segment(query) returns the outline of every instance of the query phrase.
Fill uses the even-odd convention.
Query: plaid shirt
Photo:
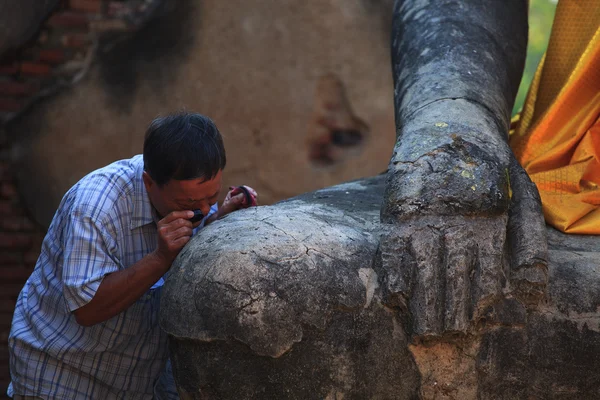
[[[105,275],[124,269],[134,264],[156,248],[157,238],[156,214],[150,202],[142,180],[143,158],[139,155],[131,159],[119,161],[88,174],[66,193],[55,215],[42,246],[42,250],[34,271],[26,283],[17,300],[9,339],[11,382],[8,393],[55,399],[152,399],[154,394],[154,386],[165,367],[167,356],[167,338],[158,325],[158,312],[163,282],[162,278],[144,295],[125,311],[93,327],[83,327],[77,323],[72,312],[86,304],[92,299]],[[211,207],[211,214],[217,211],[216,204]],[[173,387],[166,390],[177,396]],[[159,392],[166,393],[164,387]]]

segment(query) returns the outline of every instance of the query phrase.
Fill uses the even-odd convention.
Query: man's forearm
[[[91,326],[109,319],[128,308],[136,301],[156,282],[167,272],[170,266],[170,262],[158,256],[154,253],[150,253],[132,266],[105,276],[92,300],[87,304],[73,312],[77,321],[81,326]]]

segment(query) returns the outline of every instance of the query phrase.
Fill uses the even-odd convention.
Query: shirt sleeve
[[[105,227],[93,215],[78,212],[74,212],[65,220],[66,224],[64,232],[63,243],[64,247],[62,269],[63,291],[67,309],[71,312],[87,304],[94,296],[104,277],[108,274],[118,271],[120,267],[120,263],[115,255],[117,247],[116,241],[112,238]]]

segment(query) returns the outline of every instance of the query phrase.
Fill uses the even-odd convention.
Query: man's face
[[[222,170],[220,170],[215,177],[209,180],[204,180],[203,178],[188,180],[171,180],[166,184],[161,187],[154,182],[148,173],[143,172],[143,180],[151,202],[161,217],[165,217],[170,213],[174,211],[183,211],[200,209],[206,216],[210,209],[211,205],[217,202],[221,189],[222,181]]]

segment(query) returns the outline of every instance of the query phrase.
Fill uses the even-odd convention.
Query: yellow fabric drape
[[[531,85],[523,109],[510,138],[511,148],[540,191],[546,221],[559,230],[568,233],[600,235],[600,0],[561,0],[558,4],[547,51],[539,66]]]

